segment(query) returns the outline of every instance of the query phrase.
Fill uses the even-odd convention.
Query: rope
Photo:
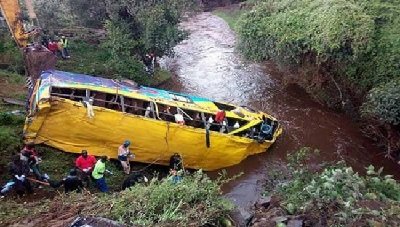
[[[47,182],[40,181],[30,177],[25,178],[30,181],[34,182],[48,186],[49,186],[51,185]]]
[[[158,158],[151,163],[144,167],[138,170],[132,171],[132,173],[142,172],[143,171],[151,166],[157,162],[162,158],[162,156],[158,156],[160,157]]]

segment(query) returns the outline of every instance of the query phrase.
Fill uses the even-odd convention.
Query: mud
[[[189,38],[178,45],[175,49],[175,58],[164,59],[163,63],[166,68],[174,71],[176,75],[169,83],[165,84],[163,88],[223,101],[239,105],[246,105],[269,113],[278,118],[284,128],[284,132],[280,139],[265,153],[249,157],[240,164],[227,169],[228,175],[233,175],[243,172],[242,176],[228,185],[224,189],[226,196],[245,210],[249,210],[260,196],[265,175],[265,168],[268,164],[278,160],[284,160],[287,154],[305,146],[321,150],[320,157],[315,158],[315,162],[345,160],[357,171],[364,172],[364,168],[370,164],[377,166],[385,166],[385,173],[395,175],[396,179],[400,179],[399,168],[394,162],[384,158],[385,153],[367,139],[363,137],[358,125],[345,115],[333,111],[315,102],[301,89],[295,86],[283,86],[282,79],[286,75],[271,62],[260,64],[248,63],[242,60],[234,48],[236,40],[235,35],[224,21],[210,13],[204,12],[182,23],[182,27],[190,32]],[[211,176],[218,173],[210,173]]]

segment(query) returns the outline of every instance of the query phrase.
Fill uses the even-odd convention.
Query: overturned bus
[[[131,149],[135,155],[134,161],[167,165],[171,156],[175,153],[179,153],[183,159],[184,167],[196,169],[213,170],[237,164],[250,155],[263,152],[274,143],[278,136],[282,133],[282,129],[275,118],[267,114],[247,108],[214,101],[204,98],[163,90],[148,87],[138,86],[132,83],[73,73],[52,70],[43,72],[29,96],[29,104],[28,113],[24,129],[24,135],[26,142],[43,143],[66,152],[78,153],[84,149],[97,156],[106,155],[112,158],[117,158],[117,148],[126,139],[132,140]]]

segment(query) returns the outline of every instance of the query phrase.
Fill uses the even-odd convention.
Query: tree
[[[106,21],[105,27],[107,31],[107,36],[106,40],[101,45],[109,52],[110,57],[106,65],[116,73],[113,77],[122,78],[122,77],[134,80],[137,82],[142,83],[146,82],[144,77],[145,73],[143,69],[143,65],[132,53],[130,48],[134,48],[139,45],[137,41],[131,38],[129,31],[128,25],[121,22],[117,24],[110,21]]]
[[[187,1],[181,0],[153,0],[149,1],[141,0],[106,0],[106,4],[107,12],[114,24],[124,23],[128,24],[131,37],[136,40],[139,45],[135,46],[135,52],[142,56],[148,53],[153,53],[157,56],[169,55],[173,53],[173,47],[184,38],[184,33],[178,26],[184,13],[194,5],[194,0]]]

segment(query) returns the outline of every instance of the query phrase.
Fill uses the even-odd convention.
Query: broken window
[[[55,96],[68,99],[74,101],[82,101],[86,96],[86,89],[81,89],[67,88],[51,87],[51,96]]]
[[[236,106],[226,104],[217,102],[213,102],[218,108],[218,109],[227,111],[231,111],[237,108],[236,107]]]

